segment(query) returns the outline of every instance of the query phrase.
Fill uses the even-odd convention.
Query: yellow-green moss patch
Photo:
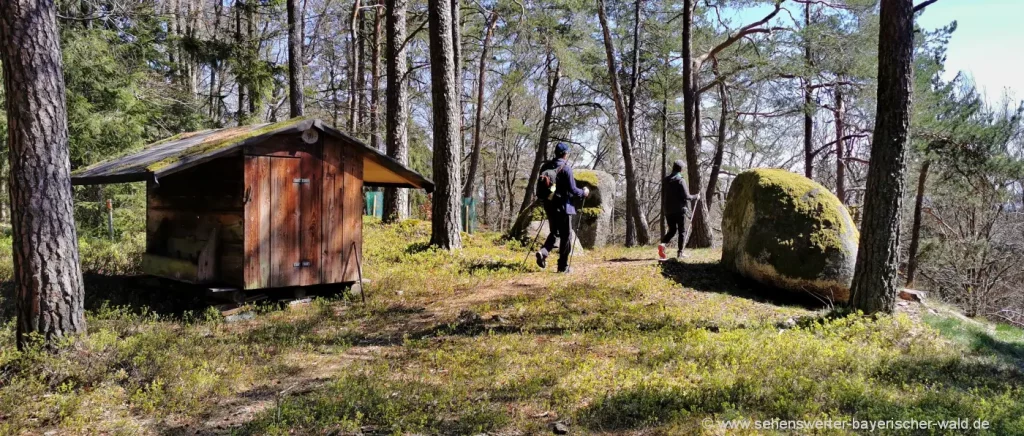
[[[574,173],[574,178],[578,184],[584,184],[590,187],[599,187],[599,180],[597,175],[594,171],[588,170],[575,170]]]
[[[732,184],[723,216],[723,263],[730,268],[751,276],[755,279],[782,287],[800,287],[802,283],[814,288],[823,287],[833,296],[848,283],[856,253],[859,234],[845,206],[827,189],[807,178],[784,170],[772,169],[756,169],[740,174]]]
[[[147,170],[154,173],[180,162],[188,158],[206,154],[232,146],[242,141],[292,126],[307,120],[307,118],[296,118],[271,124],[255,129],[250,126],[240,126],[219,131],[197,144],[175,155],[150,164],[146,166]]]

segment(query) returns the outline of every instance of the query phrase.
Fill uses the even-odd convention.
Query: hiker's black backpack
[[[548,201],[552,200],[554,197],[556,189],[557,175],[564,168],[564,164],[557,167],[550,168],[541,172],[537,182],[536,194],[538,198]]]

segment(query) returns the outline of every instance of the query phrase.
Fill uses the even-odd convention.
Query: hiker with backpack
[[[554,159],[544,163],[540,170],[540,174],[537,184],[537,197],[541,199],[549,224],[549,234],[540,250],[536,252],[536,260],[539,267],[546,268],[546,260],[550,253],[556,246],[556,237],[559,244],[558,272],[563,273],[571,272],[568,263],[573,247],[571,223],[572,216],[576,214],[576,208],[573,202],[589,196],[589,188],[579,189],[576,185],[571,165],[567,161],[569,146],[564,143],[558,143],[555,148]]]
[[[676,160],[673,165],[672,173],[663,180],[662,193],[663,208],[668,226],[668,230],[658,247],[659,260],[666,260],[666,244],[668,244],[679,231],[677,258],[685,257],[684,252],[684,246],[686,242],[687,230],[686,225],[690,210],[690,201],[699,200],[699,195],[690,195],[683,173],[684,161]]]

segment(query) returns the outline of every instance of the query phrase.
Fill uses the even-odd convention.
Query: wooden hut
[[[72,174],[72,184],[81,185],[146,181],[147,185],[146,248],[142,266],[144,273],[219,289],[242,290],[357,282],[362,243],[363,187],[400,187],[433,190],[432,182],[380,152],[318,120],[299,118],[278,123],[227,128],[182,134],[160,141],[135,152],[78,170]]]

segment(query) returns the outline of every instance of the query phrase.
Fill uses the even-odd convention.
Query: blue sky
[[[1024,0],[939,0],[927,8],[917,19],[917,24],[925,29],[935,29],[955,21],[959,25],[950,42],[946,67],[946,80],[950,79],[961,71],[969,75],[991,103],[998,104],[1007,90],[1016,102],[1024,99]],[[734,27],[759,19],[772,9],[769,4],[762,4],[755,7],[744,8],[733,13]],[[788,1],[785,5],[793,9],[795,4]],[[802,6],[797,6],[792,10],[799,11]],[[913,0],[917,4],[924,0]]]
[[[991,103],[999,103],[1006,88],[1017,101],[1024,99],[1024,21],[1024,0],[940,0],[927,8],[918,18],[918,25],[926,29],[935,29],[957,20],[958,26],[950,43],[946,66],[947,74],[951,77],[961,70],[973,77],[978,88],[984,92]]]

